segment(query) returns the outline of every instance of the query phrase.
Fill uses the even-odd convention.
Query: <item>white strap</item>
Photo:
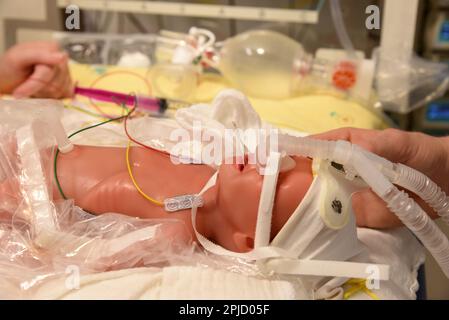
[[[266,262],[267,268],[281,274],[320,276],[334,277],[355,278],[360,278],[364,279],[371,276],[377,280],[389,280],[389,266],[387,265],[354,262],[334,261],[323,260],[291,259],[280,259],[273,259]],[[375,275],[372,275],[373,267],[377,268]]]
[[[277,182],[280,168],[281,154],[277,152],[271,152],[267,162],[266,168],[273,171],[264,175],[263,183],[259,203],[255,236],[254,247],[256,248],[268,246],[270,242],[272,219],[272,213],[276,191]]]
[[[226,249],[214,243],[203,236],[197,231],[196,225],[196,221],[197,207],[193,205],[191,212],[191,219],[193,228],[198,241],[206,250],[218,255],[230,256],[247,260],[257,260],[269,258],[274,257],[286,257],[295,258],[294,255],[282,249],[270,246],[266,246],[257,248],[249,252],[243,253],[237,253]],[[209,180],[201,191],[198,195],[202,195],[208,190],[216,184],[216,180],[218,175],[218,170]]]

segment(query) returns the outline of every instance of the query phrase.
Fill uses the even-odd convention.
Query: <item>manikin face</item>
[[[215,228],[215,232],[211,235],[212,239],[231,250],[241,252],[247,251],[253,248],[254,237],[256,226],[258,207],[263,180],[263,176],[258,173],[256,165],[244,164],[234,164],[230,165],[222,165],[219,170],[219,175],[214,192],[216,197],[215,204],[219,213],[223,218],[221,225]],[[280,173],[277,185],[273,215],[271,236],[276,235],[300,203],[312,182],[311,160],[304,158],[294,157],[296,164],[294,168],[288,171]],[[206,201],[213,201],[207,192],[204,196]]]

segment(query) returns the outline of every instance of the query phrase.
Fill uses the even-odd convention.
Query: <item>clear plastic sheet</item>
[[[20,108],[4,110],[0,122],[0,299],[32,299],[39,286],[52,279],[66,277],[74,269],[80,276],[110,271],[143,267],[190,266],[225,270],[264,279],[268,278],[255,265],[241,260],[217,256],[204,252],[193,240],[186,226],[182,221],[173,219],[140,219],[115,213],[110,213],[94,216],[74,205],[73,200],[59,200],[53,177],[53,164],[55,152],[55,139],[51,136],[45,123],[36,118],[14,119]]]
[[[73,205],[72,201],[57,201],[52,198],[52,161],[54,154],[53,139],[43,132],[44,127],[36,122],[13,131],[2,132],[0,146],[2,178],[0,184],[0,244],[0,277],[28,282],[63,271],[69,265],[76,265],[82,273],[128,268],[141,265],[143,260],[161,262],[175,252],[191,245],[191,240],[182,223],[176,220],[143,220],[112,213],[95,217]],[[25,130],[29,135],[22,137],[20,132]],[[17,272],[17,267],[28,272]],[[29,160],[37,160],[30,165]],[[27,151],[22,150],[24,146],[28,147]],[[161,254],[165,259],[158,258]]]
[[[438,63],[427,60],[414,55],[408,58],[398,57],[381,57],[380,48],[374,52],[374,58],[377,64],[377,70],[375,80],[375,88],[378,98],[378,104],[383,110],[401,113],[407,113],[416,109],[444,95],[449,86],[449,65],[442,63]]]
[[[55,38],[59,43],[62,49],[68,52],[70,58],[79,63],[116,65],[124,67],[150,67],[154,60],[155,37],[151,35],[142,35],[136,34],[128,35],[110,35],[91,33],[56,33]]]

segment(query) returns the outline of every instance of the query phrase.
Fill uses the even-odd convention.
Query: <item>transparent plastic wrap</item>
[[[55,34],[55,40],[59,42],[61,48],[68,52],[70,58],[78,63],[115,65],[125,67],[150,67],[154,59],[155,37],[151,35],[141,35],[137,34],[127,35],[109,35],[90,33],[71,33],[59,33]]]
[[[12,100],[8,100],[0,100],[0,123],[3,132],[14,130],[31,123],[37,120],[43,122],[46,127],[46,134],[54,137],[61,152],[67,152],[72,150],[73,146],[68,138],[61,121],[61,117],[63,112],[63,105],[61,101],[48,99],[34,99]]]
[[[215,35],[211,32],[205,29],[192,27],[187,34],[163,30],[160,33],[156,38],[155,55],[156,64],[151,72],[155,91],[158,95],[173,99],[177,99],[188,100],[195,91],[198,85],[199,75],[203,71],[200,62],[205,51],[210,49],[215,41]]]
[[[43,169],[28,178],[30,164],[23,161],[24,155],[20,153],[20,142],[17,136],[17,131],[7,133],[3,132],[0,146],[2,179],[0,183],[1,204],[0,237],[0,285],[10,288],[2,293],[2,298],[32,298],[34,287],[49,279],[62,276],[67,272],[67,268],[76,268],[79,275],[148,266],[159,267],[177,265],[210,267],[242,272],[252,269],[242,262],[243,270],[237,262],[231,262],[225,267],[195,247],[184,223],[178,220],[140,219],[113,213],[94,216],[73,205],[71,200],[54,200],[52,196],[52,162],[54,147],[51,143],[51,138],[46,139],[39,131],[39,123],[34,123],[30,132],[41,157],[36,159],[41,163],[34,163],[32,167]]]
[[[155,41],[151,36],[140,36],[134,35],[134,36],[118,39],[111,39],[108,54],[108,64],[124,67],[150,67],[154,59]]]
[[[186,234],[185,227],[181,222],[174,220],[141,220],[117,214],[105,214],[97,217],[88,215],[83,211],[67,202],[58,205],[62,215],[58,216],[59,228],[57,232],[53,231],[50,242],[43,248],[30,237],[32,227],[29,223],[15,219],[9,225],[5,220],[0,225],[0,242],[2,246],[0,250],[0,283],[8,283],[11,290],[1,290],[0,298],[33,298],[34,288],[49,279],[67,276],[68,269],[75,271],[79,276],[116,270],[120,270],[146,266],[159,267],[167,266],[175,256],[192,252],[188,250],[192,245],[190,239],[182,236]]]
[[[20,112],[20,108],[0,109],[3,113],[0,130],[0,299],[30,299],[48,297],[43,292],[47,284],[55,280],[59,285],[58,289],[70,292],[70,276],[82,277],[122,270],[133,273],[145,268],[160,270],[166,267],[183,266],[212,270],[221,270],[261,279],[273,279],[258,269],[256,265],[242,260],[206,254],[194,241],[184,222],[176,219],[141,219],[116,213],[106,213],[96,217],[74,205],[73,200],[60,200],[54,184],[54,173],[53,169],[56,144],[45,123],[32,117],[27,119],[13,118]]]
[[[375,81],[375,88],[378,96],[379,106],[388,111],[392,111],[400,113],[407,113],[428,103],[440,97],[445,94],[449,86],[449,68],[448,64],[432,62],[414,55],[408,58],[400,57],[386,57],[381,54],[380,50],[376,50],[374,56],[377,66]]]
[[[56,39],[59,43],[61,48],[66,51],[71,59],[79,63],[92,64],[106,64],[106,56],[104,52],[106,46],[106,42],[104,39],[100,38],[70,37],[62,34],[58,35]]]

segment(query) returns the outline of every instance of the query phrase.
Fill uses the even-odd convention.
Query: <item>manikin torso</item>
[[[125,148],[77,146],[71,153],[59,155],[57,172],[63,190],[67,197],[73,198],[78,206],[94,214],[113,212],[144,218],[182,219],[193,235],[193,229],[191,224],[190,209],[172,213],[166,212],[163,207],[155,205],[140,195],[132,183],[126,167]],[[198,210],[197,225],[198,231],[210,239],[229,249],[241,252],[251,250],[253,243],[257,212],[263,178],[254,165],[242,165],[235,164],[220,166],[217,185],[204,194],[204,206]],[[181,195],[198,193],[215,172],[210,166],[201,165],[174,164],[168,155],[139,147],[131,147],[130,159],[134,176],[142,190],[152,198],[162,201],[166,198]],[[303,198],[312,182],[311,160],[303,158],[294,158],[296,165],[293,169],[280,174],[277,189],[273,217],[272,234],[275,235],[285,223]],[[60,197],[57,188],[54,188],[55,197]]]

